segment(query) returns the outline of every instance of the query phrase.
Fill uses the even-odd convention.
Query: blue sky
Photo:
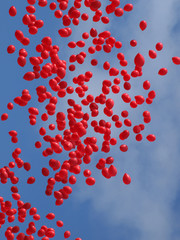
[[[111,240],[130,240],[171,239],[176,240],[180,239],[180,206],[179,202],[180,196],[179,184],[180,178],[180,165],[179,161],[180,151],[180,141],[179,137],[180,127],[180,112],[179,108],[180,96],[180,87],[179,82],[180,68],[172,63],[171,58],[175,56],[180,56],[180,47],[178,43],[180,39],[179,16],[180,3],[176,0],[167,1],[159,0],[158,2],[154,0],[148,1],[134,1],[134,10],[121,18],[116,18],[110,14],[111,23],[107,26],[91,22],[92,14],[83,7],[82,12],[88,12],[90,17],[87,23],[81,22],[79,26],[72,28],[73,34],[67,41],[77,41],[81,39],[81,34],[93,27],[100,31],[111,30],[112,35],[123,43],[122,51],[129,61],[128,72],[132,69],[134,56],[139,52],[143,54],[146,60],[142,77],[138,80],[132,80],[132,90],[128,92],[132,97],[137,94],[147,95],[142,86],[143,80],[149,80],[151,84],[151,90],[155,90],[157,95],[152,105],[143,105],[136,109],[130,109],[120,100],[120,96],[108,95],[114,97],[115,103],[114,112],[119,113],[123,110],[129,110],[129,117],[135,125],[142,121],[142,111],[150,110],[152,118],[151,123],[147,125],[143,133],[144,141],[136,142],[133,135],[126,141],[129,147],[128,152],[124,153],[119,151],[120,140],[108,155],[100,152],[94,154],[90,166],[82,166],[82,170],[77,179],[77,183],[73,187],[73,194],[67,199],[62,206],[56,207],[53,196],[47,197],[44,193],[47,179],[41,175],[41,167],[47,167],[49,158],[42,157],[41,150],[34,149],[34,144],[37,140],[41,140],[38,131],[42,123],[39,114],[36,126],[29,126],[28,111],[29,106],[38,107],[41,113],[45,112],[45,104],[37,104],[36,87],[40,85],[48,86],[48,80],[40,79],[27,83],[23,78],[24,73],[32,70],[31,65],[28,61],[23,69],[17,64],[18,50],[23,47],[15,38],[14,34],[15,30],[22,30],[25,36],[30,37],[31,43],[27,48],[28,57],[36,55],[35,47],[45,35],[53,38],[53,44],[58,44],[60,48],[59,57],[68,61],[69,54],[77,54],[81,49],[70,50],[66,47],[67,39],[59,39],[58,30],[61,26],[61,20],[55,19],[48,7],[43,8],[37,7],[36,19],[44,19],[45,26],[34,36],[30,36],[26,27],[21,22],[22,17],[26,12],[25,7],[27,2],[21,1],[16,2],[17,16],[13,18],[8,15],[8,10],[15,2],[2,1],[1,6],[0,24],[1,34],[0,43],[1,47],[0,54],[1,78],[0,98],[1,104],[0,113],[7,112],[6,104],[12,101],[16,96],[20,96],[23,89],[28,89],[32,96],[32,100],[24,109],[16,105],[13,111],[9,111],[9,119],[5,122],[1,122],[0,126],[1,136],[1,167],[5,166],[12,159],[11,154],[16,147],[23,149],[20,156],[23,160],[31,163],[32,169],[29,173],[22,169],[14,169],[15,173],[20,179],[18,186],[23,201],[31,203],[38,211],[42,218],[36,225],[38,230],[42,224],[55,228],[56,233],[55,240],[63,239],[63,233],[67,230],[71,231],[71,240],[80,237],[84,240]],[[97,94],[104,79],[113,79],[101,68],[105,58],[115,67],[120,67],[116,57],[117,52],[114,48],[111,54],[102,53],[94,56],[100,61],[97,68],[90,66],[91,56],[87,56],[85,63],[73,73],[68,73],[65,80],[70,84],[73,77],[88,70],[92,70],[94,74],[89,86],[89,94]],[[114,156],[118,173],[115,178],[105,179],[95,167],[99,157]],[[148,50],[155,49],[156,42],[163,42],[164,46],[163,51],[159,52],[156,60],[148,59]],[[83,170],[87,168],[92,169],[92,176],[96,178],[96,184],[92,187],[86,186]],[[10,189],[11,183],[0,186],[0,194],[7,200],[12,199]],[[19,142],[13,145],[8,134],[9,130],[17,130]],[[129,186],[123,185],[122,178],[125,171],[131,175],[132,182]],[[66,111],[66,105],[67,97],[59,100],[57,106],[58,111]],[[149,143],[144,137],[152,132],[158,137],[154,143]],[[138,25],[141,20],[146,20],[148,24],[147,31],[141,32]],[[51,158],[58,159],[62,162],[68,158],[67,152],[60,155],[53,154]],[[6,47],[13,43],[16,47],[16,52],[11,55],[7,54]],[[167,76],[161,77],[157,73],[161,67],[165,67],[169,70]],[[27,178],[32,175],[36,177],[35,185],[26,185]],[[5,223],[0,230],[0,239],[5,240],[4,232],[9,225]],[[50,212],[54,212],[56,216],[55,220],[49,221],[44,217]],[[64,220],[64,225],[63,229],[58,229],[55,224],[56,220]],[[137,48],[131,48],[128,43],[132,39],[136,39],[138,43]],[[26,230],[29,218],[20,226],[21,232]],[[113,136],[118,137],[119,133],[112,127]],[[105,0],[102,5],[102,10],[109,1]],[[88,130],[89,136],[93,136],[92,128]],[[72,97],[80,103],[80,101],[74,93]],[[88,39],[85,50],[91,45]],[[55,121],[54,115],[47,123]],[[98,135],[99,147],[102,140]],[[11,226],[18,225],[17,219]],[[56,190],[62,187],[56,183]],[[46,148],[47,144],[43,143],[42,149]],[[104,115],[100,114],[98,121]],[[47,128],[48,123],[42,124]],[[126,3],[122,0],[122,6]],[[67,50],[65,55],[64,51],[65,47]]]

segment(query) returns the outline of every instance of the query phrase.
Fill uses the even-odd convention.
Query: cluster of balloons
[[[51,116],[56,115],[56,121],[46,125],[51,131],[58,130],[58,134],[53,137],[46,134],[46,128],[42,126],[39,130],[39,134],[43,140],[35,142],[35,148],[41,149],[44,141],[48,143],[49,147],[42,150],[42,155],[46,158],[50,156],[54,153],[57,154],[67,151],[70,159],[63,162],[53,159],[49,159],[49,166],[54,172],[54,176],[49,176],[51,171],[46,167],[42,167],[42,175],[48,177],[45,193],[48,196],[53,195],[57,206],[62,205],[64,200],[68,199],[72,191],[72,187],[66,184],[74,185],[77,180],[75,175],[81,173],[81,164],[90,164],[94,152],[100,151],[108,154],[111,148],[121,142],[119,148],[121,152],[127,152],[128,146],[123,142],[130,137],[130,128],[135,135],[135,140],[139,142],[143,140],[143,132],[145,125],[151,122],[151,117],[150,112],[145,110],[143,113],[143,121],[137,125],[133,125],[132,121],[128,118],[129,114],[127,110],[123,110],[120,114],[114,114],[113,110],[115,102],[112,98],[108,98],[108,93],[118,94],[123,102],[133,108],[138,108],[139,105],[146,104],[151,104],[156,96],[155,90],[150,90],[151,86],[150,82],[146,79],[143,83],[143,89],[148,91],[147,98],[141,95],[137,95],[132,98],[127,92],[132,88],[130,79],[141,77],[143,73],[143,69],[145,62],[145,58],[141,53],[137,53],[134,59],[134,67],[130,73],[125,69],[128,64],[125,54],[119,50],[123,47],[121,42],[115,39],[110,31],[98,32],[96,28],[87,29],[87,32],[82,32],[82,39],[76,42],[68,40],[73,34],[72,25],[78,26],[80,22],[89,20],[89,14],[80,12],[82,4],[93,12],[92,22],[96,23],[101,22],[106,25],[111,21],[108,15],[113,14],[118,18],[133,10],[133,4],[129,3],[125,4],[121,9],[119,0],[110,0],[108,5],[105,8],[105,16],[100,1],[96,0],[76,0],[73,2],[66,0],[55,0],[49,4],[49,9],[54,12],[54,17],[63,21],[60,21],[64,27],[58,30],[59,38],[67,38],[67,47],[73,49],[77,47],[83,49],[86,45],[86,40],[92,38],[92,45],[88,47],[88,52],[83,51],[78,54],[73,54],[69,56],[69,62],[62,59],[58,56],[59,49],[59,45],[53,45],[53,39],[49,36],[44,36],[40,42],[34,46],[37,52],[36,56],[31,56],[27,59],[28,53],[25,48],[19,49],[19,55],[16,62],[23,68],[28,60],[33,68],[25,73],[23,79],[27,81],[31,81],[41,78],[45,79],[52,78],[49,80],[49,92],[45,85],[39,85],[36,89],[39,104],[46,101],[45,112],[41,113],[38,109],[32,106],[28,108],[30,125],[36,125],[36,121],[37,115],[41,114],[41,118],[42,122],[46,122]],[[38,238],[33,236],[36,232],[38,237],[44,240],[48,240],[55,237],[55,230],[44,225],[38,230],[34,221],[39,221],[40,217],[35,207],[31,207],[31,203],[24,203],[16,185],[20,179],[13,173],[13,168],[24,168],[25,171],[31,171],[31,164],[22,160],[20,156],[22,150],[18,147],[12,153],[13,161],[9,162],[7,166],[0,168],[0,178],[1,184],[6,184],[9,180],[12,184],[11,190],[13,199],[17,204],[17,208],[12,208],[12,202],[4,199],[0,196],[0,203],[1,207],[0,216],[0,229],[6,222],[13,223],[17,213],[19,223],[23,223],[26,219],[27,213],[34,219],[29,223],[25,233],[20,232],[20,226],[9,226],[5,231],[5,236],[7,240],[33,240]],[[110,64],[106,59],[103,64],[103,68],[112,80],[103,80],[99,95],[93,95],[88,93],[88,83],[93,77],[93,72],[89,71],[83,72],[72,79],[72,84],[68,85],[66,77],[67,71],[73,72],[77,67],[85,62],[87,55],[93,56],[94,53],[110,53],[114,47],[117,53],[116,57],[121,67],[116,68]],[[48,4],[47,0],[27,0],[26,14],[22,18],[22,23],[28,27],[29,33],[31,35],[39,34],[40,30],[44,25],[43,20],[36,20],[36,7],[46,7]],[[116,176],[118,171],[114,164],[114,157],[108,155],[107,158],[100,158],[95,167],[100,170],[103,177],[109,179]],[[14,103],[10,102],[6,105],[8,110],[13,110],[14,104],[24,107],[31,101],[32,97],[28,90],[24,89],[21,96],[14,97]],[[69,97],[67,102],[69,107],[66,113],[57,111],[58,98],[63,98],[74,93],[81,99],[81,104],[77,104],[73,98]],[[30,44],[30,38],[25,36],[21,30],[15,30],[15,37],[24,47]],[[89,169],[85,169],[83,173],[86,184],[91,186],[95,184],[95,179]],[[90,138],[87,134],[87,127],[92,127],[94,133],[101,134],[103,139],[102,147],[100,148],[96,135]],[[155,45],[155,50],[149,50],[149,58],[155,59],[158,52],[163,50],[163,44],[159,42]],[[58,220],[54,213],[50,212],[45,216],[49,220],[57,219],[56,226],[63,227],[63,221]],[[102,105],[104,115],[109,118],[108,122],[103,119],[99,121],[95,120],[99,113],[99,106]],[[12,129],[9,133],[12,143],[16,144],[18,141],[18,132]],[[131,178],[128,173],[124,173],[122,180],[127,185],[131,183]],[[16,6],[11,6],[9,10],[9,15],[14,18],[17,13]],[[112,136],[114,134],[111,129],[113,122],[115,127],[119,132],[119,140]],[[145,31],[147,27],[147,22],[143,20],[139,24],[140,31]],[[14,45],[7,46],[7,53],[12,54],[17,51]],[[164,66],[156,73],[162,76],[167,75],[168,71]],[[155,134],[150,134],[145,137],[150,142],[154,142],[156,138]],[[180,57],[172,57],[172,62],[177,65],[180,65]],[[57,191],[54,191],[54,187],[57,182],[62,183],[63,187]],[[34,176],[27,178],[27,184],[33,184],[36,180]],[[93,67],[98,65],[98,59],[93,58],[90,63]],[[137,41],[133,39],[129,43],[132,48],[137,47]],[[1,116],[2,121],[8,120],[8,114],[4,112]],[[67,230],[64,233],[65,240],[71,236],[71,232]],[[90,114],[83,112],[82,106],[86,107],[90,110]],[[123,85],[120,90],[120,82],[123,81]],[[127,129],[120,131],[123,125]],[[72,85],[78,85],[75,89]],[[79,237],[74,240],[82,240]],[[121,92],[124,87],[125,92]]]

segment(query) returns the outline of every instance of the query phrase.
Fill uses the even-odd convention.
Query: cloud
[[[141,87],[143,81],[147,79],[151,82],[152,89],[156,90],[157,96],[152,105],[145,107],[151,111],[152,121],[146,128],[143,134],[144,138],[148,133],[155,133],[157,137],[157,142],[149,144],[145,138],[143,143],[129,142],[129,151],[125,154],[119,153],[115,154],[115,164],[118,168],[119,172],[116,178],[108,180],[96,173],[96,185],[93,190],[87,187],[87,189],[77,193],[76,198],[80,204],[90,199],[94,210],[93,214],[102,214],[102,219],[105,218],[109,225],[113,227],[124,223],[131,228],[135,228],[140,232],[140,236],[139,240],[161,239],[168,240],[174,237],[178,239],[180,235],[175,235],[175,213],[172,206],[178,194],[179,170],[180,165],[179,160],[179,145],[180,141],[179,136],[180,128],[179,124],[180,119],[179,108],[180,97],[179,93],[178,70],[172,63],[171,58],[180,52],[180,48],[177,44],[177,40],[180,36],[179,31],[173,32],[178,20],[178,10],[180,6],[179,1],[150,1],[148,2],[139,0],[134,5],[134,9],[135,13],[129,16],[126,23],[126,27],[119,24],[119,33],[112,27],[112,33],[116,35],[120,35],[124,42],[127,40],[136,39],[139,45],[136,49],[124,51],[130,59],[137,53],[137,49],[145,55],[147,60],[140,83]],[[162,52],[158,52],[158,56],[157,60],[152,60],[148,58],[148,53],[149,49],[155,49],[155,44],[159,41],[164,42],[164,48]],[[128,186],[123,185],[122,180],[123,172],[128,172],[132,178],[132,183]],[[137,26],[141,20],[146,20],[148,24],[148,30],[141,33]],[[165,77],[158,76],[157,71],[162,67],[167,67],[170,73]],[[140,90],[139,86],[134,84],[134,92],[140,91],[144,94],[143,89]],[[129,232],[129,239],[136,239],[136,236],[131,236],[131,232]],[[115,21],[120,21],[114,18],[112,26],[116,26]],[[115,233],[113,239],[119,239]],[[83,185],[79,184],[79,191]]]

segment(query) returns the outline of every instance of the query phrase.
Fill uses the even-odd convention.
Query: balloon
[[[124,14],[124,10],[121,8],[116,8],[114,12],[115,16],[120,17]]]
[[[131,100],[130,96],[126,93],[123,93],[121,97],[122,97],[122,98],[125,103],[129,103]]]
[[[60,18],[64,15],[63,14],[61,10],[57,10],[54,12],[54,16],[59,19]]]
[[[174,64],[179,65],[180,65],[180,57],[179,57],[175,56],[177,57],[172,57],[172,60]]]
[[[139,105],[143,104],[145,100],[143,96],[139,95],[137,96],[135,96],[136,103]]]
[[[26,162],[25,162],[23,166],[26,171],[28,171],[32,168],[31,167],[30,163]]]
[[[149,50],[149,57],[153,59],[155,59],[157,57],[157,53],[155,51],[151,50]]]
[[[9,15],[13,17],[16,16],[17,12],[17,11],[15,7],[16,6],[11,6],[9,10]]]
[[[169,71],[165,68],[161,68],[158,73],[159,75],[163,76],[167,74],[168,72]]]
[[[17,61],[20,66],[23,67],[26,65],[26,58],[22,56],[18,57]]]
[[[9,114],[5,113],[1,115],[1,120],[4,121],[8,119],[8,115]]]
[[[57,3],[54,2],[50,3],[49,7],[51,10],[55,10],[56,8],[56,4]]]
[[[94,185],[95,183],[95,179],[92,177],[88,177],[86,180],[86,184],[90,186]]]
[[[163,48],[163,44],[159,42],[159,43],[156,44],[156,49],[157,51],[161,51]]]
[[[11,102],[7,104],[7,106],[8,110],[12,110],[14,107],[13,102],[12,104]]]
[[[124,184],[128,185],[129,184],[131,183],[131,178],[126,172],[123,177],[123,180]]]
[[[29,13],[35,13],[36,9],[34,6],[30,5],[26,7],[26,11]]]
[[[50,213],[46,215],[46,218],[49,220],[53,220],[55,218],[55,214],[54,213]]]
[[[147,22],[145,21],[141,21],[139,25],[140,28],[143,32],[147,27]]]
[[[106,102],[106,106],[108,109],[112,109],[114,105],[114,103],[113,99],[107,99]]]
[[[63,225],[63,221],[58,220],[56,223],[58,227],[63,227],[64,223]]]
[[[30,81],[34,80],[35,76],[36,75],[32,72],[27,72],[24,76],[23,78],[28,81]]]
[[[122,152],[126,152],[128,150],[128,146],[124,144],[123,143],[120,147],[120,149]]]
[[[144,80],[143,87],[146,91],[147,90],[149,89],[151,85],[149,81],[147,79],[145,82]]]
[[[109,168],[108,172],[111,177],[114,176],[118,175],[117,174],[117,170],[115,166],[111,165]]]
[[[145,60],[143,56],[139,53],[135,56],[134,61],[135,65],[139,67],[141,67],[145,64]]]
[[[33,184],[35,182],[35,178],[33,177],[29,177],[27,181],[28,184]]]
[[[22,31],[18,30],[16,30],[15,35],[15,36],[17,40],[22,41],[24,37],[24,35]]]
[[[27,0],[28,3],[32,5],[34,5],[36,2],[36,0]]]
[[[71,232],[69,231],[65,231],[64,234],[64,238],[66,238],[66,239],[70,237],[71,236]]]
[[[148,93],[148,97],[151,99],[154,99],[156,95],[155,91],[153,90]]]
[[[125,130],[122,132],[121,133],[119,136],[120,140],[124,140],[128,138],[130,134],[128,130]]]
[[[137,41],[135,40],[131,40],[130,43],[131,46],[133,47],[137,46]]]
[[[26,50],[24,49],[20,49],[19,52],[19,56],[22,56],[26,58],[28,54]]]
[[[13,45],[9,45],[7,49],[7,51],[10,55],[11,54],[15,52],[15,46]]]
[[[156,140],[156,136],[152,134],[150,134],[146,137],[148,141],[152,142]]]
[[[124,11],[125,11],[129,12],[133,10],[133,5],[131,4],[126,4],[124,7]]]
[[[137,134],[136,137],[136,141],[141,141],[143,139],[142,134]]]

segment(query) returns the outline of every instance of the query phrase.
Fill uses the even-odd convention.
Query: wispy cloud
[[[131,51],[123,49],[130,60],[139,50],[146,58],[146,66],[144,67],[143,76],[140,81],[142,82],[147,79],[152,83],[152,89],[156,90],[157,96],[152,105],[146,107],[141,110],[151,110],[152,121],[144,132],[144,137],[150,133],[155,133],[157,137],[157,142],[149,144],[145,138],[143,143],[133,143],[133,138],[129,145],[129,152],[123,154],[118,152],[115,156],[115,164],[118,168],[119,172],[116,178],[108,180],[96,173],[96,185],[93,190],[87,187],[86,190],[78,192],[76,198],[81,203],[90,199],[96,214],[102,214],[110,226],[120,225],[124,223],[130,228],[136,228],[140,233],[140,240],[160,239],[169,240],[172,236],[179,239],[180,235],[174,235],[176,227],[175,213],[172,207],[173,203],[176,199],[179,188],[179,157],[180,153],[179,149],[180,141],[179,135],[180,129],[179,120],[180,122],[179,105],[180,99],[179,90],[178,75],[179,71],[177,67],[172,64],[171,57],[180,53],[180,48],[176,41],[180,38],[179,29],[174,29],[179,20],[178,11],[180,4],[178,0],[170,1],[145,1],[139,0],[134,5],[135,14],[130,15],[126,22],[126,28],[119,24],[119,35],[124,41],[134,39],[138,41],[139,46]],[[155,49],[155,44],[160,41],[164,43],[164,48],[162,52],[158,52],[158,56],[157,60],[148,59],[148,53],[149,49]],[[132,182],[129,186],[125,186],[121,181],[124,172],[128,172],[132,178]],[[138,25],[141,20],[146,20],[148,24],[147,30],[143,33],[138,29]],[[170,73],[165,77],[158,76],[157,72],[162,67],[167,67]],[[140,91],[144,95],[144,91],[135,86],[133,92]],[[129,239],[136,239],[136,236],[131,236],[131,232],[129,232]],[[115,21],[120,21],[114,18],[112,26],[115,26]],[[115,233],[114,239],[119,239]],[[117,34],[113,28],[112,33]],[[80,183],[79,189],[84,184]]]

